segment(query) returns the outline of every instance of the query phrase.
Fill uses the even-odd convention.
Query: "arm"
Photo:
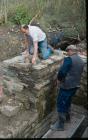
[[[38,51],[38,42],[36,41],[37,42],[33,42],[34,46],[34,52],[32,60],[33,65],[34,64],[36,60]]]
[[[70,57],[66,57],[64,60],[64,61],[62,65],[59,70],[57,77],[58,80],[61,81],[65,78],[72,65],[72,59]]]
[[[24,34],[25,41],[24,39],[25,50],[26,49],[28,49],[29,43],[27,36],[27,35]]]

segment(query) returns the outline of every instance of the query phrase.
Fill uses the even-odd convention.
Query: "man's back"
[[[62,82],[61,83],[61,87],[65,89],[73,88],[78,87],[79,87],[80,83],[81,75],[83,71],[84,63],[82,59],[76,54],[75,54],[71,56],[70,57],[72,61],[71,67],[70,68],[66,75],[66,76]]]
[[[37,42],[43,41],[46,37],[46,35],[39,27],[35,26],[28,25],[29,29],[29,32],[31,36],[33,39],[33,41],[39,41]]]

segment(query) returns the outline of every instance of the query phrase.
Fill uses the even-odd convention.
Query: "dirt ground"
[[[10,26],[0,26],[0,61],[4,60],[5,59],[10,58],[20,53],[21,51],[21,35],[19,31],[18,32],[18,27],[14,26],[8,27]]]

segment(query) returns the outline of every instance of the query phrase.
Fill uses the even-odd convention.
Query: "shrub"
[[[24,5],[20,5],[18,6],[17,6],[14,14],[11,18],[10,16],[10,20],[16,24],[20,25],[23,24],[28,24],[31,19],[31,15],[29,15],[27,10],[26,7],[22,6]]]

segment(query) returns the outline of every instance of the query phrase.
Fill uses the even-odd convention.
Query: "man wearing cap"
[[[58,85],[60,88],[59,90],[58,88],[57,104],[58,119],[54,125],[51,125],[51,129],[56,130],[64,130],[64,122],[69,122],[70,120],[70,114],[71,104],[72,98],[75,94],[80,85],[81,73],[82,75],[84,64],[83,60],[79,57],[77,53],[77,49],[75,45],[70,45],[66,48],[67,54],[68,56],[64,58],[64,59],[63,63],[59,69],[57,77],[58,81]]]
[[[41,52],[43,60],[44,59],[48,59],[51,54],[51,53],[53,50],[53,48],[49,47],[48,46],[46,35],[39,27],[35,26],[27,25],[23,25],[21,28],[21,32],[25,34],[26,36],[26,45],[30,46],[29,45],[28,39],[29,37],[31,44],[33,44],[34,48],[34,49],[30,47],[27,49],[29,49],[29,53],[33,53],[32,62],[34,65],[36,62],[36,60],[38,56],[38,50]]]

